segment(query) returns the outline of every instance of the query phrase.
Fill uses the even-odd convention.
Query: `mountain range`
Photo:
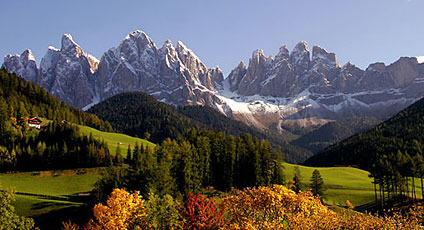
[[[247,66],[242,61],[226,78],[219,68],[209,68],[189,49],[179,40],[175,47],[169,39],[159,48],[145,32],[137,30],[127,35],[118,46],[110,49],[99,60],[84,51],[69,34],[63,35],[60,49],[49,47],[38,68],[34,56],[30,50],[26,50],[20,55],[6,55],[2,67],[17,74],[27,80],[35,82],[66,103],[79,108],[86,109],[116,94],[132,91],[146,92],[163,102],[174,105],[203,105],[211,107],[230,117],[261,129],[276,129],[283,132],[287,126],[302,128],[309,127],[319,127],[329,122],[348,117],[362,117],[366,116],[384,120],[395,114],[421,98],[424,94],[421,89],[424,85],[424,65],[415,57],[403,57],[388,66],[383,63],[372,63],[364,71],[349,62],[342,66],[338,63],[336,55],[318,46],[312,46],[312,53],[307,42],[299,42],[290,53],[284,44],[275,56],[266,56],[262,50],[254,51]]]

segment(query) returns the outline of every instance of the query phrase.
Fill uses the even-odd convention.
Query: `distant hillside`
[[[66,120],[77,124],[89,126],[104,131],[111,131],[111,127],[109,123],[103,121],[96,116],[85,112],[79,109],[74,108],[60,101],[55,97],[47,93],[45,89],[33,83],[16,76],[15,74],[9,73],[5,69],[0,69],[0,107],[1,115],[0,119],[7,120],[11,117],[19,118],[22,117],[35,116],[44,117],[51,120],[58,120],[56,121]]]
[[[125,93],[114,96],[90,108],[88,112],[95,114],[102,119],[109,121],[113,128],[118,132],[124,133],[131,136],[143,137],[147,131],[150,135],[149,140],[155,143],[159,143],[167,137],[174,138],[183,137],[191,128],[202,129],[209,129],[236,136],[241,134],[248,133],[260,139],[265,139],[269,140],[274,148],[281,148],[285,154],[286,161],[293,162],[301,162],[311,155],[310,152],[299,147],[292,146],[286,143],[283,137],[277,134],[265,133],[239,122],[230,119],[208,107],[196,106],[189,106],[177,108],[158,101],[153,97],[144,93],[137,92],[135,93]]]
[[[305,165],[322,166],[331,166],[340,164],[345,165],[357,165],[364,169],[370,169],[373,163],[392,153],[396,153],[398,150],[413,155],[417,153],[414,141],[424,142],[424,99],[421,99],[393,117],[370,130],[359,134],[339,143],[329,147],[316,155],[305,161]]]
[[[124,93],[112,97],[90,108],[88,112],[95,114],[101,118],[110,122],[114,130],[118,132],[137,137],[143,137],[147,131],[150,135],[149,141],[150,140],[155,143],[159,143],[168,137],[175,138],[182,135],[191,128],[206,128],[206,126],[198,122],[192,120],[178,113],[175,108],[164,103],[158,102],[155,98],[144,93]]]
[[[291,144],[299,146],[309,150],[316,153],[331,145],[343,140],[353,135],[367,130],[377,125],[380,121],[374,118],[367,117],[359,118],[349,117],[334,122],[330,122],[309,133],[306,134],[295,140],[291,142]]]
[[[9,74],[4,70],[0,70],[0,172],[11,171],[26,171],[35,170],[58,169],[81,167],[106,166],[111,164],[112,158],[106,144],[100,140],[95,140],[89,137],[81,135],[77,126],[69,124],[70,122],[93,127],[101,130],[110,131],[112,126],[94,115],[69,106],[61,102],[55,97],[47,93],[44,89],[13,74]],[[41,117],[52,122],[45,122],[45,127],[30,128],[28,117]],[[39,125],[40,120],[34,119],[35,125]]]

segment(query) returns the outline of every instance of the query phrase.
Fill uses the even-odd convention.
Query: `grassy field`
[[[2,189],[13,188],[18,194],[16,196],[16,201],[12,203],[15,207],[18,214],[33,217],[53,211],[71,207],[77,207],[84,204],[78,201],[78,194],[88,192],[92,190],[95,182],[97,181],[100,176],[100,171],[103,169],[87,169],[87,174],[76,175],[74,170],[63,170],[51,172],[32,172],[9,174],[0,174],[0,185]],[[18,193],[29,193],[28,195],[23,195]],[[44,195],[50,197],[43,197],[39,195]]]
[[[121,151],[122,155],[125,157],[127,153],[128,147],[130,144],[132,149],[137,141],[139,145],[141,145],[153,147],[156,145],[144,139],[133,137],[123,134],[117,133],[103,132],[93,128],[86,126],[79,125],[80,131],[86,135],[89,136],[91,132],[95,138],[100,140],[104,138],[104,141],[108,143],[109,150],[113,153],[115,153],[119,142],[119,144]]]
[[[375,201],[375,197],[374,188],[372,182],[372,178],[368,177],[369,172],[360,169],[349,167],[326,167],[318,168],[302,166],[298,166],[302,176],[302,181],[304,185],[309,185],[313,170],[318,169],[322,177],[327,188],[323,199],[325,203],[332,205],[343,206],[345,205],[346,200],[348,200],[355,206],[360,206]],[[292,181],[294,168],[296,165],[284,163],[286,179]],[[420,186],[417,178],[415,186],[417,194],[421,194]]]
[[[324,198],[325,202],[332,205],[345,205],[345,201],[349,200],[353,205],[358,206],[374,201],[374,188],[372,183],[372,179],[368,177],[369,173],[366,171],[355,168],[347,167],[339,167],[317,168],[302,166],[298,166],[302,176],[302,181],[304,185],[309,185],[313,170],[318,169],[328,189],[325,192],[326,196]],[[284,164],[285,168],[286,179],[290,181],[293,177],[293,173],[295,165],[289,164]]]

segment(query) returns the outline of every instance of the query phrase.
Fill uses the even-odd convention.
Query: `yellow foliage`
[[[265,187],[261,187],[239,191],[237,190],[233,191],[231,195],[223,199],[222,206],[226,212],[226,216],[230,219],[230,225],[222,227],[222,229],[247,229],[252,230],[261,229],[292,229],[296,230],[313,229],[422,229],[419,220],[423,218],[424,208],[420,207],[411,211],[407,218],[396,215],[389,217],[377,217],[356,212],[349,209],[342,213],[337,213],[329,209],[321,203],[319,197],[315,197],[309,192],[301,192],[297,194],[283,186],[275,185],[271,188]]]
[[[131,194],[126,191],[122,189],[115,189],[109,197],[107,201],[107,205],[99,204],[95,205],[93,209],[94,216],[96,220],[90,220],[88,224],[85,227],[85,229],[90,229],[95,230],[99,229],[110,230],[143,229],[149,229],[149,225],[147,219],[147,215],[145,211],[144,201],[138,191]]]
[[[233,194],[223,199],[222,205],[228,215],[231,219],[229,229],[293,229],[290,227],[298,221],[311,220],[320,221],[320,219],[314,217],[321,216],[326,216],[331,219],[337,215],[321,203],[319,198],[315,197],[309,192],[301,192],[297,194],[283,186],[279,185],[275,185],[272,187],[260,187],[252,189],[246,189],[242,191],[233,191]]]

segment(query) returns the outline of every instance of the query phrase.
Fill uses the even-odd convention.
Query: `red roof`
[[[28,123],[35,124],[41,124],[42,121],[38,118],[36,117],[32,118],[28,118],[27,121],[28,119]]]

